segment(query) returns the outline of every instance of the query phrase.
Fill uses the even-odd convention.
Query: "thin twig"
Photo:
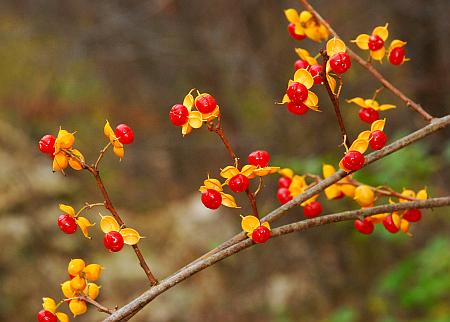
[[[372,100],[375,100],[378,96],[380,93],[385,87],[381,87],[377,89],[377,91],[376,89],[372,98]]]
[[[333,93],[326,74],[326,66],[329,59],[328,55],[324,50],[320,50],[323,59],[322,66],[323,70],[322,75],[323,83],[326,89],[332,103],[341,133],[343,140],[347,146],[350,146],[350,141],[343,120],[340,110],[339,96]],[[340,88],[339,91],[340,94]]]
[[[86,302],[94,306],[98,309],[98,311],[109,314],[113,314],[115,310],[107,308],[98,302],[87,296],[83,295],[80,295],[72,299],[79,300],[81,300]]]
[[[356,187],[362,186],[366,186],[368,187],[375,192],[382,195],[386,196],[390,196],[394,197],[411,201],[415,201],[419,199],[411,197],[405,196],[400,193],[399,193],[388,187],[374,187],[358,181],[352,178],[345,182],[338,182],[335,184],[340,185],[352,185]]]
[[[121,321],[126,321],[129,317],[134,315],[159,295],[200,271],[228,257],[254,245],[251,239],[246,238],[238,243],[202,260],[187,266],[176,273],[165,279],[158,285],[148,290],[115,312],[104,320],[104,322]],[[408,202],[392,204],[334,214],[306,220],[299,222],[279,227],[272,230],[271,236],[276,237],[298,231],[302,231],[311,228],[337,222],[357,219],[363,216],[367,216],[382,213],[408,209],[436,208],[450,205],[450,196],[446,197],[436,198],[420,201]]]
[[[112,143],[110,141],[100,152],[100,153],[94,165],[94,169],[98,169],[98,166],[105,153],[109,147],[110,147]]]
[[[348,54],[357,62],[366,69],[387,89],[397,96],[409,107],[421,115],[427,122],[431,122],[434,117],[428,113],[417,103],[408,97],[401,91],[390,82],[369,62],[365,60],[348,47],[347,50]],[[311,5],[307,0],[299,0],[305,7],[309,11],[315,16],[317,20],[327,28],[334,37],[340,38],[336,32],[330,25]]]
[[[238,169],[241,169],[240,159],[239,158],[232,147],[221,126],[220,125],[220,117],[216,126],[212,122],[207,125],[209,131],[216,133],[219,137],[223,143],[230,156]],[[252,211],[253,215],[259,218],[259,214],[257,206],[256,198],[256,194],[250,191],[250,189],[246,189],[245,192],[249,201]]]
[[[84,206],[76,213],[75,217],[79,217],[77,216],[80,215],[84,210],[88,210],[93,208],[94,207],[99,206],[103,206],[104,208],[105,204],[104,202],[102,203],[93,203],[91,204],[86,202]]]

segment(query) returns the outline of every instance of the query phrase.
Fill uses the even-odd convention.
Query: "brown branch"
[[[87,296],[83,295],[80,295],[74,298],[76,300],[81,300],[86,302],[96,307],[98,311],[109,314],[109,315],[113,314],[115,310],[107,308],[98,302]]]
[[[413,110],[420,114],[427,122],[432,122],[433,117],[422,108],[422,106],[415,102],[407,96],[390,82],[369,62],[365,60],[349,48],[347,48],[348,54],[358,63],[365,68],[387,89],[402,100],[405,104]],[[307,0],[298,0],[303,4],[305,8],[313,14],[317,20],[327,28],[334,37],[340,38],[336,32],[330,25],[310,4]]]
[[[326,89],[332,103],[341,133],[343,138],[343,142],[347,145],[345,146],[350,146],[350,141],[346,130],[340,110],[339,96],[334,94],[329,83],[326,73],[326,66],[329,59],[328,54],[324,50],[320,50],[320,54],[321,54],[323,59],[322,64],[323,69],[322,74],[323,83]],[[340,94],[340,88],[339,91]]]
[[[232,246],[202,260],[187,266],[176,273],[165,279],[158,285],[148,290],[115,312],[109,317],[104,320],[104,322],[121,321],[127,321],[132,316],[145,307],[149,303],[158,296],[174,286],[200,271],[222,260],[251,246],[256,245],[248,238]],[[408,202],[384,205],[376,207],[363,209],[328,215],[316,218],[304,220],[299,222],[279,227],[272,230],[271,236],[276,237],[298,231],[302,231],[310,228],[332,223],[356,219],[360,217],[399,210],[443,207],[450,205],[450,196],[448,197],[436,198],[420,201]]]
[[[105,153],[107,150],[112,144],[110,141],[100,152],[100,153],[94,165],[94,169],[98,169],[98,166]]]
[[[220,124],[220,119],[217,126],[212,123],[207,124],[208,130],[217,134],[223,143],[225,147],[233,161],[239,169],[241,168],[240,161],[239,157],[237,155],[231,145],[222,128]],[[249,188],[245,191],[251,207],[253,215],[259,218],[259,214],[256,201],[256,197],[255,193],[251,192]]]
[[[108,193],[104,185],[99,173],[98,169],[91,166],[85,164],[84,167],[86,169],[93,175],[96,181],[97,185],[103,196],[105,203],[105,208],[109,210],[120,226],[126,227],[124,222],[113,205]],[[147,276],[148,280],[150,281],[151,285],[155,285],[159,283],[152,273],[143,256],[138,245],[131,245],[134,251],[142,268]]]
[[[366,156],[364,167],[423,138],[437,131],[450,125],[450,115],[445,116],[445,117],[433,119],[432,123],[396,141],[386,146],[382,149]],[[267,221],[272,222],[280,218],[285,215],[287,211],[312,197],[331,185],[336,183],[343,178],[351,174],[339,169],[337,172],[313,186],[292,200],[269,213],[261,219],[262,222]],[[246,234],[241,232],[231,238],[215,248],[211,250],[196,261],[201,260],[238,243],[246,239]]]

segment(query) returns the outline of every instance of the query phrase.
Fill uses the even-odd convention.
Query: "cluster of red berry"
[[[405,211],[401,214],[395,213],[387,215],[382,218],[375,216],[370,216],[363,219],[359,219],[355,220],[354,225],[356,230],[363,234],[371,234],[375,228],[375,224],[381,222],[386,230],[391,233],[395,234],[401,230],[407,231],[409,227],[409,223],[417,222],[421,219],[422,215],[420,209],[410,209]]]

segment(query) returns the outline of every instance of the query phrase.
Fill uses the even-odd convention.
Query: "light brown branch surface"
[[[202,260],[190,265],[167,278],[162,281],[158,285],[153,287],[123,307],[119,309],[110,316],[104,320],[104,322],[121,321],[126,321],[159,295],[200,271],[222,260],[251,246],[255,245],[250,239],[246,239],[236,244]],[[302,231],[311,228],[337,222],[357,219],[359,217],[400,210],[410,209],[415,208],[420,209],[441,207],[450,205],[450,196],[446,197],[429,199],[428,200],[408,202],[384,205],[376,207],[344,212],[305,220],[273,229],[271,236],[276,237],[298,231]]]

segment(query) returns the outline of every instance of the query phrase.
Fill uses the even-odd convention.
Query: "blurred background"
[[[290,7],[302,8],[296,1],[252,0],[195,0],[109,1],[65,0],[3,0],[0,4],[0,278],[0,321],[34,321],[44,295],[61,299],[59,284],[67,279],[66,266],[71,257],[105,265],[99,301],[109,307],[121,306],[149,287],[130,247],[111,255],[104,249],[98,227],[92,228],[93,240],[89,241],[79,234],[65,235],[57,228],[58,203],[67,203],[79,209],[84,203],[103,201],[89,173],[69,171],[67,177],[52,172],[50,159],[38,152],[37,142],[44,133],[56,134],[60,126],[77,133],[76,145],[91,162],[106,142],[101,132],[106,118],[114,125],[127,122],[134,130],[136,138],[121,163],[110,151],[102,162],[102,174],[115,205],[129,226],[136,227],[147,237],[139,243],[154,273],[160,280],[240,230],[240,212],[222,208],[213,213],[202,206],[197,190],[208,173],[218,177],[218,169],[231,163],[219,139],[203,128],[182,139],[180,130],[169,123],[168,110],[193,87],[213,94],[221,106],[224,128],[239,155],[244,157],[257,148],[271,151],[273,165],[293,167],[297,172],[320,172],[322,162],[336,164],[344,151],[332,107],[323,88],[317,88],[323,112],[296,116],[274,103],[280,100],[296,60],[295,47],[304,47],[316,53],[322,45],[307,40],[300,42],[289,39],[283,10]],[[229,258],[163,294],[135,317],[134,321],[255,321],[268,322],[321,321],[342,322],[365,321],[390,322],[403,321],[450,322],[450,216],[447,208],[427,212],[412,229],[413,237],[387,234],[380,226],[370,238],[356,233],[350,221],[278,238]],[[408,41],[407,56],[413,60],[398,68],[385,63],[379,67],[383,74],[436,117],[449,113],[449,0],[311,1],[346,41],[389,21],[390,37]],[[442,131],[362,170],[356,177],[373,185],[389,185],[396,189],[428,187],[431,197],[449,194],[450,141],[448,131]],[[423,126],[425,122],[388,92],[382,92],[378,101],[400,106],[381,115],[388,117],[386,132],[392,140]],[[370,97],[379,84],[356,63],[345,76],[342,98]],[[260,212],[266,213],[278,206],[275,177],[265,180],[266,187],[258,197]],[[342,103],[345,122],[352,137],[367,127],[357,117],[357,107]],[[357,204],[347,200],[328,202],[321,196],[326,213],[357,208]],[[100,321],[104,316],[92,308],[77,321]],[[294,209],[281,223],[302,219],[302,209]],[[238,198],[244,214],[249,211],[245,199]],[[94,209],[87,216],[98,223],[98,210]]]

